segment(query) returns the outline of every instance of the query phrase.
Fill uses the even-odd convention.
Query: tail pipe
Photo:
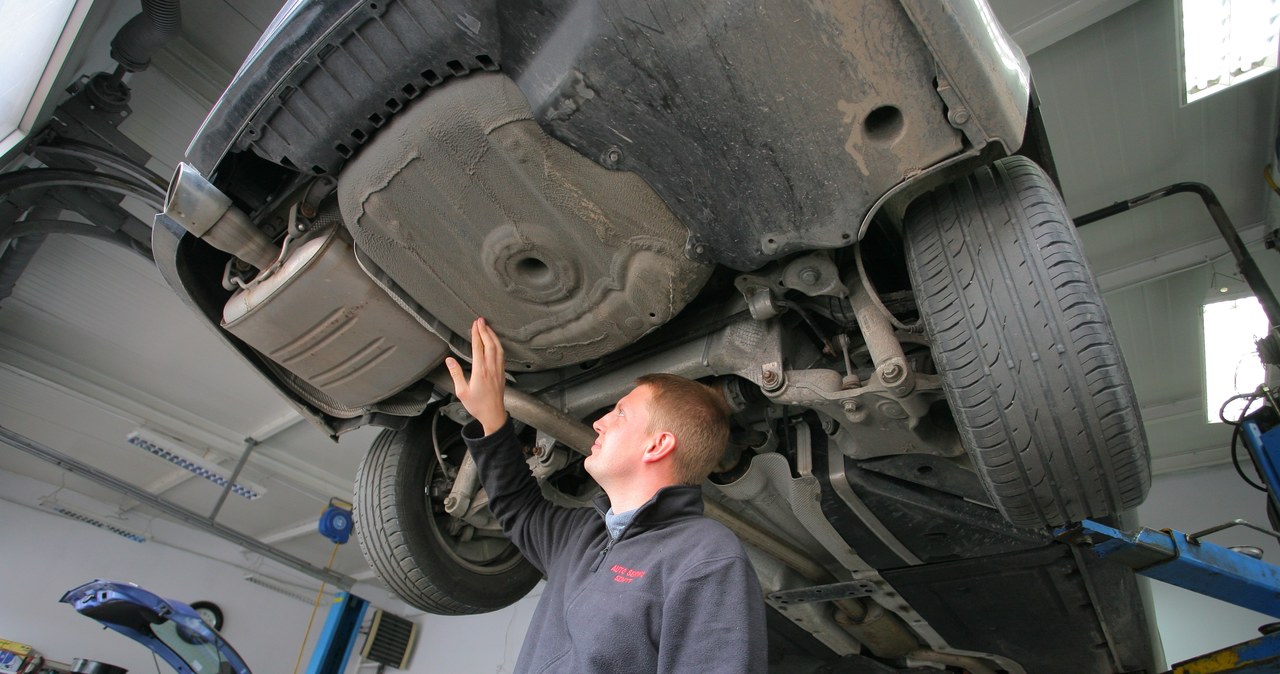
[[[245,213],[233,205],[231,199],[206,180],[199,172],[188,164],[180,163],[169,186],[164,206],[164,213],[193,235],[261,270],[271,265],[279,255],[280,251],[263,232],[253,225]]]

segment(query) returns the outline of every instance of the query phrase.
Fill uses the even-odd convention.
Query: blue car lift
[[[1247,527],[1279,539],[1280,534],[1239,519],[1189,535],[1178,531],[1141,529],[1136,532],[1125,532],[1094,521],[1087,520],[1076,525],[1060,528],[1055,533],[1058,540],[1087,548],[1100,557],[1126,565],[1142,575],[1256,611],[1280,619],[1280,568],[1240,551],[1222,547],[1203,539],[1210,534],[1235,526]],[[1176,664],[1170,672],[1174,674],[1251,673],[1280,673],[1280,631],[1272,631],[1258,638]],[[1280,493],[1280,424],[1264,432],[1258,421],[1266,417],[1252,415],[1241,422],[1240,429],[1251,457],[1268,489],[1268,499],[1275,500]],[[1264,387],[1262,392],[1271,404],[1275,404],[1271,391]]]
[[[1280,619],[1280,568],[1243,553],[1205,541],[1203,537],[1231,526],[1245,526],[1276,535],[1269,531],[1239,520],[1190,535],[1171,530],[1159,531],[1143,528],[1136,532],[1125,532],[1087,519],[1078,525],[1063,528],[1055,532],[1058,539],[1071,544],[1086,547],[1099,556],[1131,567],[1139,574],[1266,614]],[[1177,664],[1170,670],[1175,674],[1248,673],[1280,673],[1280,631]]]
[[[368,603],[365,599],[346,592],[339,592],[330,608],[324,629],[319,636],[306,672],[308,674],[341,674],[345,669],[359,632]]]

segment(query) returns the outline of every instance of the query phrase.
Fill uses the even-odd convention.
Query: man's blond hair
[[[650,418],[648,432],[670,431],[677,441],[674,459],[675,477],[680,484],[700,485],[714,469],[723,457],[729,436],[729,420],[730,410],[721,393],[707,385],[675,375],[659,373],[642,376],[635,381],[637,386],[648,386],[652,394],[649,409]]]

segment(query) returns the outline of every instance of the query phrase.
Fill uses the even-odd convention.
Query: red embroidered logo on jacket
[[[613,565],[610,570],[615,574],[614,581],[620,583],[631,583],[636,580],[644,577],[646,572],[641,570],[630,569],[621,565]]]

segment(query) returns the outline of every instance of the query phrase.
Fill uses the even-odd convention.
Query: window
[[[1184,105],[1276,69],[1279,40],[1276,33],[1280,30],[1280,0],[1180,0],[1178,16],[1184,87]]]
[[[1248,296],[1229,300],[1205,302],[1203,314],[1205,359],[1207,418],[1210,423],[1220,423],[1219,411],[1226,400],[1236,394],[1253,392],[1264,382],[1264,368],[1257,353],[1255,342],[1267,333],[1268,325],[1267,319],[1256,297]],[[1237,400],[1228,405],[1224,413],[1226,418],[1233,421],[1239,417],[1244,407],[1244,400]]]
[[[0,84],[0,156],[22,141],[30,130],[36,116],[46,97],[90,5],[90,0],[45,0],[41,2],[26,0],[0,0]]]

